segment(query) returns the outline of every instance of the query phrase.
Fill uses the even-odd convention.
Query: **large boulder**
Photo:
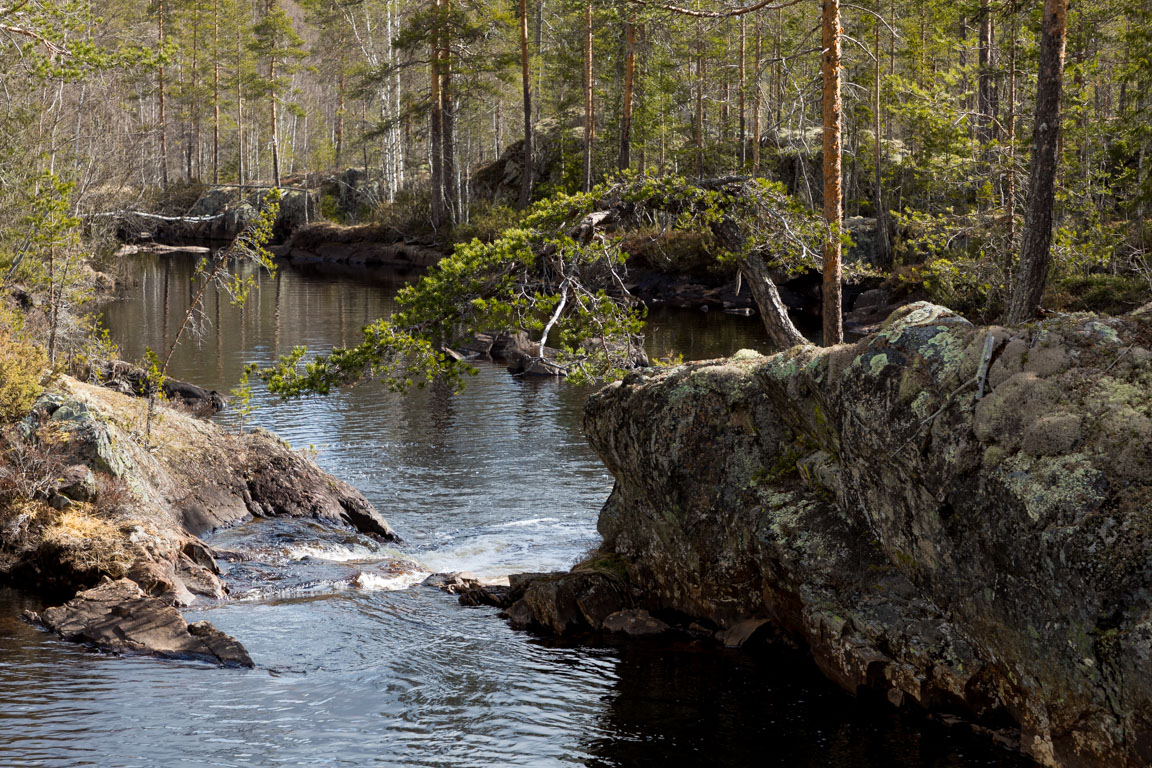
[[[1152,431],[1152,317],[1147,313],[1115,319],[1073,314],[1021,329],[979,328],[940,307],[920,303],[900,309],[874,337],[833,348],[800,347],[768,358],[745,351],[728,360],[635,372],[589,399],[583,429],[617,481],[599,519],[604,554],[625,570],[626,599],[635,607],[714,629],[725,642],[770,627],[790,642],[808,647],[825,674],[849,690],[875,687],[895,703],[910,701],[995,727],[1015,723],[1023,751],[1048,766],[1143,766],[1152,762]],[[582,596],[573,572],[574,588],[550,587],[570,605]]]

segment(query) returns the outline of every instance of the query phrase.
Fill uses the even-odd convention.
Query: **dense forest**
[[[789,2],[720,10],[699,4],[681,8],[639,0],[604,3],[379,2],[375,0],[157,0],[149,4],[28,0],[0,8],[4,89],[2,246],[6,263],[22,250],[33,199],[43,199],[46,173],[67,186],[67,213],[82,219],[132,198],[158,200],[178,186],[198,184],[299,184],[308,172],[358,166],[377,180],[375,217],[414,206],[434,227],[463,223],[492,214],[491,208],[589,188],[609,173],[629,169],[701,178],[743,173],[777,179],[810,208],[823,206],[821,9],[816,2]],[[1023,231],[1042,53],[1042,10],[1039,3],[896,1],[872,5],[832,4],[840,16],[843,215],[882,218],[875,262],[884,267],[929,262],[923,276],[942,300],[966,301],[987,314],[1002,310]],[[1149,194],[1150,10],[1139,0],[1081,3],[1068,10],[1056,163],[1053,249],[1056,281],[1096,280],[1095,289],[1132,292],[1149,273],[1144,215]],[[536,160],[517,200],[477,193],[478,173],[503,153],[526,152]]]

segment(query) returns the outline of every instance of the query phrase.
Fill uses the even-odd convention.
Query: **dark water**
[[[244,552],[252,559],[229,567],[234,601],[189,609],[190,619],[206,618],[243,641],[259,666],[254,672],[221,670],[194,663],[104,657],[54,640],[12,618],[31,598],[0,590],[0,766],[263,766],[267,765],[444,766],[560,765],[621,766],[1015,766],[1021,761],[980,742],[844,694],[825,682],[805,659],[725,651],[684,642],[580,645],[546,642],[510,630],[490,609],[460,608],[450,596],[416,584],[429,572],[466,569],[491,579],[516,571],[566,568],[597,542],[595,519],[612,481],[579,434],[579,413],[587,391],[558,383],[514,378],[496,366],[484,366],[460,396],[427,389],[402,398],[368,384],[330,397],[283,404],[257,391],[252,422],[274,429],[297,447],[314,446],[321,465],[360,488],[407,540],[395,548],[307,523],[259,522],[217,535],[214,545]],[[242,311],[209,297],[204,333],[179,347],[170,374],[225,391],[234,385],[245,362],[269,362],[298,343],[321,347],[354,342],[359,326],[388,311],[398,282],[355,273],[335,277],[285,270],[273,281],[264,281]],[[175,331],[189,296],[191,259],[144,260],[135,268],[139,285],[132,298],[108,309],[106,321],[130,360]],[[695,314],[654,316],[651,351],[700,358],[757,346],[762,334],[756,319]]]

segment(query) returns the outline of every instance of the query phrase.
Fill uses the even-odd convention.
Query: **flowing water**
[[[579,415],[588,390],[552,381],[512,377],[498,366],[484,364],[461,395],[430,388],[401,397],[368,384],[324,398],[282,403],[255,387],[250,424],[271,428],[300,449],[315,450],[319,464],[362,490],[406,541],[397,547],[301,521],[257,521],[216,535],[210,543],[246,558],[225,566],[233,600],[188,610],[190,620],[207,619],[242,641],[258,664],[255,671],[222,670],[198,663],[102,656],[56,640],[14,619],[21,609],[40,607],[27,595],[0,589],[0,766],[261,766],[284,765],[427,766],[676,766],[1014,766],[1024,761],[993,746],[840,692],[802,658],[729,651],[683,641],[573,643],[546,641],[510,630],[489,608],[462,608],[451,597],[418,583],[431,572],[466,570],[493,580],[513,572],[564,569],[597,543],[596,516],[612,481],[580,435]],[[287,268],[261,281],[243,309],[209,294],[198,332],[178,347],[169,375],[228,392],[247,362],[268,363],[300,343],[318,349],[354,342],[361,325],[389,312],[402,277],[351,271],[319,273]],[[181,322],[193,286],[191,257],[135,261],[136,286],[128,299],[107,308],[105,320],[127,359],[139,359],[146,344],[162,351]],[[760,345],[762,330],[755,319],[689,312],[652,316],[649,351],[701,359]]]

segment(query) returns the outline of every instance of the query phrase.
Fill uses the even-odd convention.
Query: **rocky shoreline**
[[[91,372],[104,386],[61,376],[38,401],[16,435],[8,436],[10,463],[21,468],[21,477],[7,480],[27,484],[25,501],[7,506],[0,520],[0,580],[15,586],[69,602],[26,618],[64,638],[113,652],[200,659],[228,666],[253,666],[241,644],[202,621],[188,626],[177,608],[223,598],[228,594],[212,549],[200,536],[258,517],[307,517],[335,527],[350,527],[381,540],[398,541],[390,526],[357,490],[319,469],[312,461],[263,429],[237,435],[192,414],[187,406],[160,406],[146,437],[146,400],[108,388],[132,379],[130,370],[113,367]],[[211,392],[201,406],[212,406]]]
[[[1152,475],[1152,307],[1119,319],[1073,314],[1023,328],[978,328],[941,307],[918,303],[896,313],[874,337],[833,348],[801,347],[769,358],[745,351],[728,360],[635,372],[591,397],[584,416],[584,432],[617,481],[600,515],[601,549],[570,572],[515,576],[504,590],[460,583],[461,602],[499,605],[514,626],[554,635],[613,630],[644,634],[669,626],[735,646],[763,640],[806,648],[827,676],[849,691],[876,690],[897,706],[914,706],[995,735],[1047,766],[1143,766],[1152,760],[1152,545],[1148,536]]]

